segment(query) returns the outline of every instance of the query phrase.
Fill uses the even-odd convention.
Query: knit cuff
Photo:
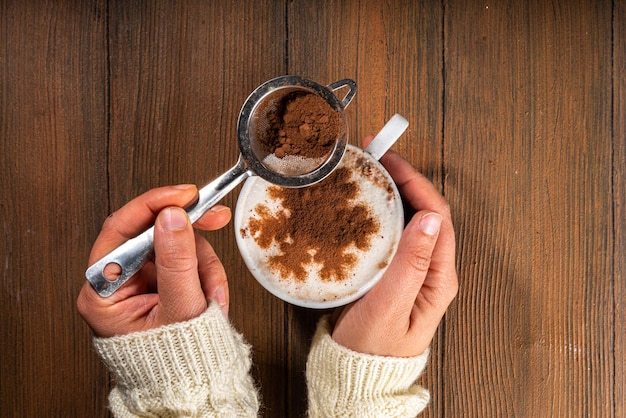
[[[211,305],[204,314],[191,320],[146,331],[108,338],[94,338],[94,345],[116,380],[116,386],[109,397],[112,411],[118,416],[131,416],[135,414],[165,414],[192,416],[211,416],[219,411],[229,416],[256,416],[258,409],[257,393],[252,380],[248,373],[251,365],[250,348],[228,322],[215,303]]]
[[[414,417],[427,406],[429,399],[429,392],[414,383],[424,369],[428,358],[428,350],[421,355],[409,358],[386,357],[358,353],[336,343],[332,338],[328,317],[324,317],[319,323],[308,359],[306,372],[309,390],[309,416],[314,417],[339,416],[352,417],[373,417],[377,416],[396,417]]]

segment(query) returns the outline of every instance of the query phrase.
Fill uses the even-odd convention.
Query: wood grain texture
[[[445,164],[452,173],[446,184],[447,195],[456,211],[459,235],[461,291],[447,322],[445,388],[456,396],[446,399],[447,416],[611,416],[614,412],[613,306],[610,302],[613,289],[612,203],[611,66],[611,4],[589,4],[585,2],[508,2],[495,4],[446,2],[446,51]]]
[[[430,361],[420,383],[429,388],[432,398],[424,417],[579,417],[621,417],[625,415],[626,302],[626,1],[466,1],[264,0],[227,2],[120,0],[0,1],[0,260],[2,267],[0,298],[0,415],[10,417],[72,416],[105,417],[110,378],[91,348],[91,334],[74,309],[90,248],[106,215],[156,185],[208,182],[235,164],[238,153],[234,131],[239,110],[251,90],[268,79],[289,72],[326,84],[345,77],[356,80],[359,91],[347,111],[352,144],[360,144],[363,136],[375,132],[396,112],[410,120],[410,128],[394,147],[437,185],[451,203],[456,229],[460,294],[446,315],[432,345]],[[269,295],[249,274],[238,252],[231,227],[205,234],[224,263],[230,282],[232,322],[254,348],[254,376],[261,389],[266,417],[303,416],[306,410],[305,360],[316,321],[323,312],[295,308]],[[222,202],[234,208],[237,190]]]
[[[1,317],[0,408],[2,416],[99,416],[105,407],[109,385],[107,376],[91,353],[90,333],[75,311],[75,299],[83,282],[85,263],[91,243],[106,212],[99,204],[107,184],[106,171],[100,155],[104,154],[106,122],[106,52],[104,42],[104,3],[74,4],[41,1],[33,8],[18,2],[1,2],[0,7],[0,89],[0,170],[2,179],[0,197],[0,251],[2,263]]]
[[[621,0],[614,3],[613,32],[613,118],[612,122],[613,136],[613,239],[614,245],[613,252],[614,268],[613,272],[614,290],[614,318],[615,336],[614,349],[615,367],[614,376],[615,410],[614,417],[626,416],[626,333],[624,324],[626,324],[626,117],[626,52],[626,1]]]

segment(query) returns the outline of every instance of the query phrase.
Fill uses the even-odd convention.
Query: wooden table
[[[233,166],[238,155],[234,128],[240,107],[254,87],[278,74],[298,74],[325,84],[352,77],[360,88],[348,111],[352,143],[378,130],[393,113],[403,114],[412,124],[395,149],[433,180],[450,202],[457,231],[460,292],[441,324],[422,383],[431,390],[432,400],[424,417],[625,417],[626,281],[626,1],[311,1],[54,1],[2,0],[0,6],[0,214],[1,313],[0,414],[7,417],[107,417],[108,374],[92,350],[90,332],[75,311],[75,300],[83,281],[88,253],[106,215],[137,195],[155,186],[187,182],[203,184]],[[254,347],[254,375],[261,386],[265,417],[302,416],[306,408],[304,366],[312,331],[320,312],[295,308],[274,298],[256,283],[241,261],[231,227],[207,235],[225,264],[230,280],[232,321]],[[235,205],[237,192],[225,198],[226,205]]]

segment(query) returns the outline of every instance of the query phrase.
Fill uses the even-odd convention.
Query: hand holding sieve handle
[[[87,279],[100,296],[107,297],[112,294],[135,274],[136,274],[152,255],[153,251],[154,225],[136,237],[129,240],[98,261],[87,269],[86,274]],[[186,209],[191,222],[196,222],[204,213],[218,202],[235,187],[252,174],[247,168],[241,155],[236,165],[226,172],[199,190],[199,198],[195,203]],[[111,264],[118,265],[121,269],[121,274],[110,277],[105,276],[105,267]]]

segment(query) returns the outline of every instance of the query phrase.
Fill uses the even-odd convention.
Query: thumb
[[[155,261],[159,299],[159,320],[163,323],[172,323],[187,320],[199,315],[205,310],[207,306],[200,283],[198,272],[198,263],[194,232],[186,212],[182,209],[177,207],[169,207],[160,212],[155,223],[154,238]]]
[[[416,298],[429,271],[433,252],[442,222],[442,216],[437,213],[429,211],[423,211],[415,214],[407,226],[402,236],[396,253],[382,279],[366,297],[377,303],[391,307],[389,314],[394,315],[400,314],[408,318],[415,302]]]

